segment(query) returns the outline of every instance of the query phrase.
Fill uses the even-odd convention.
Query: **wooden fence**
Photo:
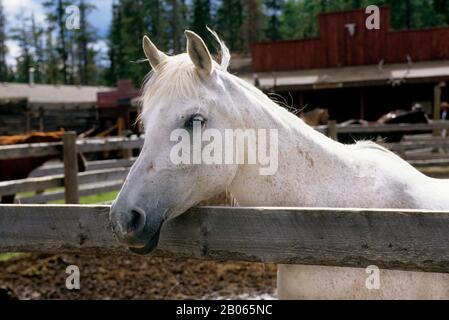
[[[20,198],[20,203],[45,203],[51,201],[65,199],[67,203],[78,203],[79,197],[106,192],[119,190],[135,159],[120,159],[88,162],[87,171],[82,173],[77,173],[76,153],[102,152],[125,149],[140,149],[143,144],[143,138],[110,137],[105,139],[88,139],[75,141],[75,135],[67,132],[63,142],[0,146],[0,160],[51,155],[63,155],[65,164],[46,166],[35,171],[32,176],[26,179],[0,182],[0,196],[22,192],[33,192],[52,188],[65,187],[65,191],[54,191]],[[386,144],[386,147],[395,152],[425,173],[435,177],[447,177],[447,170],[437,171],[433,167],[449,167],[449,137],[445,138],[431,134],[425,135],[407,136],[399,143]],[[429,124],[408,124],[363,126],[357,125],[345,126],[337,125],[331,121],[328,126],[321,126],[316,129],[337,140],[339,134],[381,133],[402,132],[430,132],[440,130],[449,130],[449,122],[437,122]]]
[[[63,142],[13,145],[0,147],[0,160],[46,156],[62,156],[65,165],[54,165],[49,168],[44,167],[36,171],[35,176],[25,179],[0,182],[0,196],[25,192],[33,192],[53,188],[64,187],[64,191],[49,192],[26,197],[20,199],[20,203],[44,203],[56,200],[65,199],[66,203],[78,203],[79,197],[106,192],[119,190],[128,173],[130,167],[135,159],[123,159],[88,162],[86,172],[78,173],[77,153],[101,152],[128,149],[140,149],[143,144],[143,138],[131,138],[115,137],[104,139],[94,139],[76,140],[76,133],[66,132],[63,138]]]
[[[384,143],[381,141],[376,141],[400,156],[414,166],[427,173],[427,168],[432,167],[444,167],[449,166],[449,135],[443,138],[440,131],[447,130],[449,134],[449,121],[438,121],[428,124],[401,124],[379,125],[348,125],[350,126],[337,125],[334,121],[330,121],[329,125],[316,127],[317,130],[326,134],[333,139],[338,140],[339,134],[353,134],[357,137],[357,134],[378,134],[381,138],[381,134],[396,133],[403,133],[404,137],[401,142],[395,143]],[[429,172],[438,178],[440,175]],[[442,175],[447,178],[447,173]],[[421,132],[424,134],[416,134]]]
[[[156,255],[217,260],[233,260],[272,263],[322,265],[366,268],[373,264],[385,269],[412,270],[449,273],[449,212],[431,211],[397,210],[279,208],[247,208],[205,207],[195,208],[164,225]],[[117,243],[111,231],[108,206],[38,205],[0,205],[0,252],[68,252],[121,254],[129,252]]]

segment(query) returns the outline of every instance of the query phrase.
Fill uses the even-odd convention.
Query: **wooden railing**
[[[19,203],[44,203],[55,200],[68,199],[67,203],[77,203],[77,199],[81,196],[119,190],[129,170],[135,159],[120,159],[88,162],[87,172],[77,173],[73,160],[77,152],[83,153],[108,151],[126,149],[140,149],[143,144],[143,138],[134,138],[112,137],[104,139],[88,139],[76,141],[76,149],[64,148],[64,143],[44,143],[4,146],[0,146],[0,160],[51,155],[57,156],[61,154],[63,159],[72,159],[67,171],[62,164],[48,166],[38,169],[27,179],[0,182],[0,196],[22,192],[39,191],[51,188],[66,187],[66,191],[60,190],[18,198]],[[384,145],[427,174],[437,177],[448,177],[448,173],[427,169],[435,167],[449,167],[449,137],[445,138],[429,134],[427,135],[405,136],[402,142]],[[315,128],[335,139],[341,134],[408,132],[432,132],[438,130],[449,130],[449,122],[442,121],[429,124],[412,124],[378,125],[361,126],[359,125],[343,126],[330,122],[328,126],[322,126]],[[73,144],[75,138],[73,133],[70,139]],[[77,179],[69,178],[76,175]],[[74,192],[76,196],[68,194]]]
[[[298,208],[247,208],[206,207],[194,209],[163,225],[159,246],[154,255],[183,257],[224,261],[233,260],[272,263],[322,265],[365,268],[373,264],[386,269],[411,270],[449,273],[449,212],[436,211]],[[0,252],[42,252],[55,253],[62,252],[127,254],[129,250],[119,245],[112,233],[109,218],[109,206],[37,205],[0,205]]]
[[[64,191],[56,191],[18,198],[19,203],[45,203],[51,201],[65,199],[67,203],[78,203],[79,197],[106,192],[119,190],[128,173],[130,167],[136,159],[122,159],[88,162],[86,172],[78,173],[76,157],[77,153],[106,152],[117,150],[124,150],[140,149],[143,144],[143,138],[134,138],[112,137],[104,139],[86,139],[77,141],[74,133],[68,132],[64,134],[63,142],[55,143],[20,144],[21,145],[0,146],[0,160],[11,160],[19,158],[50,156],[61,156],[64,160],[64,164],[40,168],[31,178],[0,182],[0,196],[20,193],[41,191],[47,189],[64,187]]]

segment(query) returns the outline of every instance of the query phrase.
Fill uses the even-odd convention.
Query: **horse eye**
[[[196,115],[192,115],[185,123],[185,127],[191,129],[193,128],[195,122],[198,121],[198,123],[202,126],[205,124],[206,120],[201,114],[194,114]]]

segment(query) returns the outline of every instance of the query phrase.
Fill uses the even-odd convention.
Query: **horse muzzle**
[[[114,204],[111,209],[110,216],[113,232],[120,243],[129,248],[131,252],[141,255],[146,255],[155,250],[158,244],[161,230],[163,222],[164,222],[162,218],[158,218],[157,214],[149,216],[141,208],[134,208],[128,212],[124,210],[119,210]]]

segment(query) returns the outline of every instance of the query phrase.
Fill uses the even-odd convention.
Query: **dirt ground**
[[[31,254],[0,262],[0,300],[2,295],[14,294],[18,299],[208,299],[225,299],[270,298],[274,296],[276,279],[276,269],[274,265],[247,263],[213,262],[194,260],[129,256],[91,256]],[[68,265],[77,265],[80,270],[80,291],[71,291],[66,289],[65,282],[68,275],[65,272]]]

